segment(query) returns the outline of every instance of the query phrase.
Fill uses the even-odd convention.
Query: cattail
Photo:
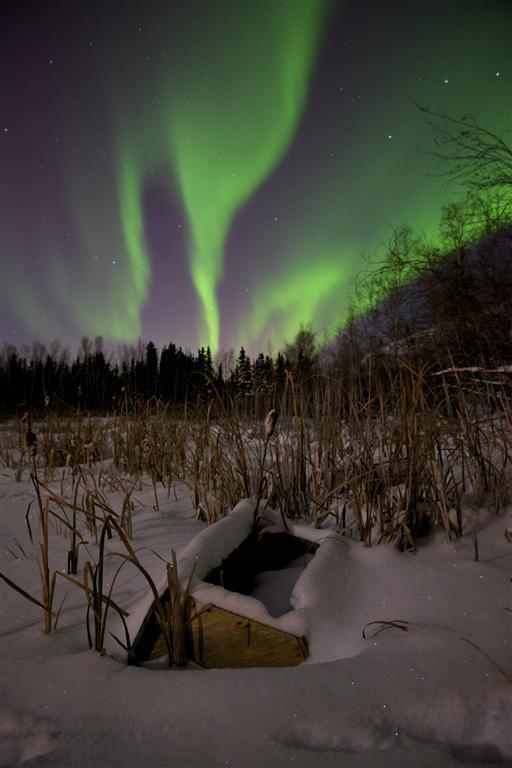
[[[37,438],[35,434],[29,426],[25,438],[25,448],[29,456],[35,457],[37,450]]]
[[[274,432],[275,428],[279,415],[279,411],[275,409],[271,409],[266,416],[264,424],[265,430],[265,434],[267,439],[271,437]]]
[[[26,411],[21,419],[22,426],[24,433],[24,448],[27,452],[29,456],[35,456],[37,451],[37,438],[31,427],[31,417],[30,412]]]

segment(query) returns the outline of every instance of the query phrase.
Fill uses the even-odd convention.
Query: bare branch
[[[493,189],[507,187],[512,190],[512,147],[502,136],[479,125],[471,115],[466,114],[459,118],[455,118],[445,113],[439,113],[416,103],[417,107],[425,114],[426,122],[434,131],[434,141],[435,149],[430,153],[447,167],[439,175],[448,176],[462,183],[471,189],[481,191],[488,191]]]

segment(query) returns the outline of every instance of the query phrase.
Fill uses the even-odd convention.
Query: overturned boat
[[[207,668],[292,666],[302,663],[309,655],[304,607],[308,600],[308,572],[321,558],[318,553],[324,542],[337,534],[293,523],[271,509],[265,509],[254,521],[255,503],[249,499],[239,503],[229,515],[199,533],[184,550],[173,568],[178,579],[178,597],[169,581],[162,585],[158,600],[149,598],[143,607],[143,618],[130,651],[129,662],[138,665],[152,663],[171,655],[172,640],[165,628],[165,617],[171,614],[178,598],[183,621],[181,632],[185,658]]]

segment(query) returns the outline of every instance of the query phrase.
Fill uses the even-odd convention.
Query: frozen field
[[[512,674],[510,593],[512,545],[504,534],[511,523],[510,506],[497,513],[474,507],[468,495],[462,508],[465,535],[450,542],[440,529],[428,535],[416,552],[399,552],[393,544],[365,547],[355,535],[340,537],[325,549],[322,563],[311,561],[307,591],[299,600],[311,656],[303,665],[291,668],[206,670],[196,667],[153,670],[126,666],[126,655],[107,632],[104,656],[87,647],[85,593],[65,580],[57,578],[54,613],[64,600],[55,633],[43,634],[43,611],[1,581],[1,629],[0,766],[63,766],[189,767],[296,766],[442,766],[512,764]],[[165,562],[174,548],[178,553],[206,526],[197,517],[188,487],[178,483],[173,493],[159,485],[157,512],[153,484],[147,476],[132,494],[132,545],[155,582],[165,578]],[[31,505],[29,516],[34,540],[31,544],[24,515],[35,494],[27,469],[16,482],[14,469],[1,470],[1,572],[20,587],[41,600],[41,581],[37,564],[39,541],[37,504]],[[132,631],[148,598],[148,584],[129,562],[120,572],[111,597],[129,614],[128,625]],[[54,518],[49,527],[49,569],[66,572],[70,537],[64,525]],[[82,524],[77,580],[86,561],[96,562],[99,550],[94,537]],[[273,600],[280,606],[293,589],[288,571],[281,582],[277,574],[268,575]],[[69,498],[72,493],[70,469],[58,473],[48,488]],[[112,509],[121,514],[122,494],[105,486],[104,497]],[[124,552],[123,543],[116,535],[105,543],[107,553]],[[105,556],[106,588],[120,558]],[[361,632],[368,622],[399,620],[406,631],[374,623]],[[117,634],[122,628],[114,615],[108,629]],[[477,532],[479,558],[476,562],[472,533]],[[267,600],[269,591],[263,582],[260,596]]]

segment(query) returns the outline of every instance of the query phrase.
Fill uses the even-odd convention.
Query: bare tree
[[[433,155],[439,159],[445,168],[441,175],[447,175],[461,182],[469,189],[481,191],[504,189],[512,190],[512,148],[502,136],[481,126],[471,115],[466,114],[457,119],[445,113],[438,113],[425,106],[416,105],[424,113],[428,124],[434,131],[435,148]]]
[[[318,358],[318,350],[316,340],[316,335],[312,328],[311,324],[301,325],[293,341],[286,343],[284,351],[284,355],[288,365],[300,376],[304,377],[310,374]]]

